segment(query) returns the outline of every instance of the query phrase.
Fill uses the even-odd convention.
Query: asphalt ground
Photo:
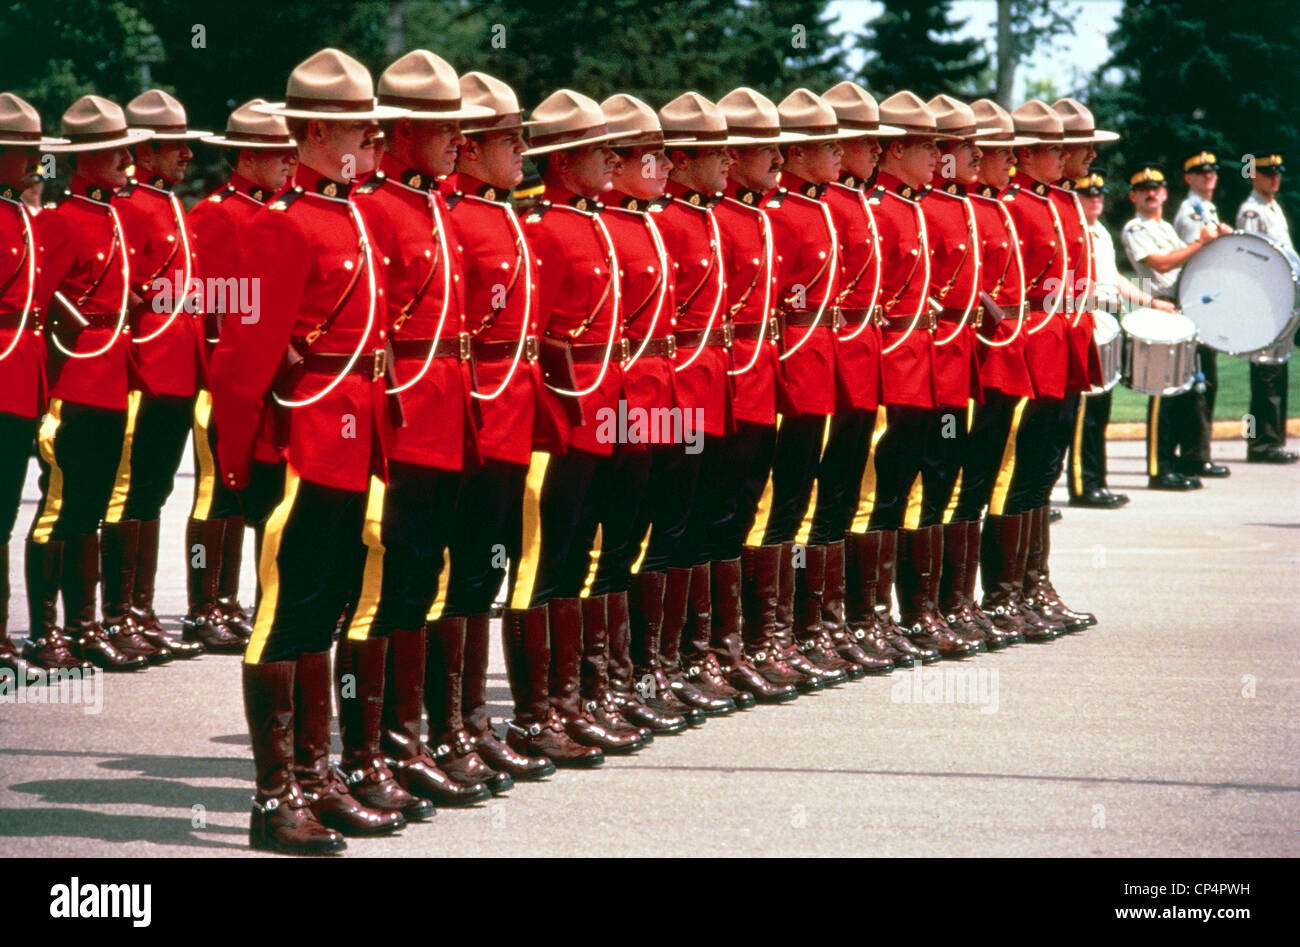
[[[1216,442],[1215,453],[1234,473],[1193,495],[1147,492],[1139,442],[1111,443],[1111,487],[1133,497],[1123,511],[1068,509],[1053,530],[1053,579],[1069,604],[1097,612],[1098,627],[1054,641],[865,681],[720,719],[589,772],[564,772],[470,810],[447,810],[391,839],[350,841],[348,853],[369,856],[479,855],[1292,856],[1300,854],[1300,676],[1297,579],[1300,565],[1300,467],[1246,465],[1241,440]],[[101,679],[98,703],[0,703],[0,835],[7,853],[71,856],[245,856],[252,769],[235,657],[204,656],[194,661]],[[165,510],[158,610],[173,627],[185,607],[181,547],[192,484],[187,468]],[[495,641],[488,693],[496,719],[509,712],[509,698],[499,646]],[[12,556],[14,633],[26,624],[20,552]],[[26,531],[36,499],[34,464],[15,536]],[[251,551],[245,558],[245,601],[252,588]]]

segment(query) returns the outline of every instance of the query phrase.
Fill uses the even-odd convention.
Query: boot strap
[[[543,729],[542,725],[535,723],[530,724],[526,727],[520,727],[513,719],[509,719],[504,721],[508,729],[523,736],[534,738],[540,735]]]
[[[303,808],[307,806],[307,801],[300,785],[295,782],[281,795],[268,798],[264,802],[259,800],[257,795],[250,797],[253,807],[266,815],[272,813],[283,805],[291,809]]]

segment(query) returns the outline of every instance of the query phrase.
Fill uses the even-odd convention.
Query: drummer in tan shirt
[[[1185,243],[1162,215],[1168,194],[1162,165],[1147,162],[1137,168],[1130,177],[1130,197],[1137,215],[1124,226],[1121,237],[1126,253],[1138,276],[1138,285],[1155,297],[1172,303],[1174,287],[1183,264],[1201,247],[1218,236],[1217,228],[1203,227],[1194,242]],[[1147,422],[1147,463],[1150,489],[1185,491],[1200,488],[1202,484],[1198,476],[1180,474],[1179,469],[1195,470],[1200,464],[1200,429],[1197,403],[1204,395],[1194,388],[1173,397],[1153,396],[1149,399]]]

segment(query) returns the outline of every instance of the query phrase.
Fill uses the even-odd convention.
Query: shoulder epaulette
[[[1020,187],[1018,184],[1009,184],[1001,198],[1004,201],[1011,201],[1019,193]]]
[[[363,194],[371,194],[378,190],[385,182],[387,178],[384,172],[377,172],[368,179],[368,180],[354,188],[352,192],[353,195]]]
[[[268,209],[272,211],[284,211],[305,193],[301,186],[296,186],[278,197],[268,205]]]
[[[208,200],[215,203],[220,203],[222,202],[237,192],[237,189],[229,183],[226,187],[210,196]]]
[[[545,213],[551,208],[552,204],[548,201],[537,204],[530,210],[525,218],[525,223],[535,223],[540,221]]]
[[[121,197],[126,197],[132,194],[139,182],[135,179],[130,179],[126,185],[125,185],[116,192],[116,196]]]
[[[778,188],[775,193],[771,196],[763,206],[766,208],[781,208],[785,197],[788,192],[785,188]]]
[[[449,210],[455,207],[465,196],[463,192],[459,191],[454,191],[444,197],[445,202]]]

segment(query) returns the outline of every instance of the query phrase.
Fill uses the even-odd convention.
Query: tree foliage
[[[878,99],[907,88],[926,98],[938,92],[959,97],[976,98],[992,92],[988,87],[976,87],[976,82],[987,77],[988,56],[982,42],[974,38],[959,39],[956,35],[965,25],[965,21],[952,19],[949,0],[885,0],[883,12],[868,23],[861,43],[870,51],[859,76]]]

